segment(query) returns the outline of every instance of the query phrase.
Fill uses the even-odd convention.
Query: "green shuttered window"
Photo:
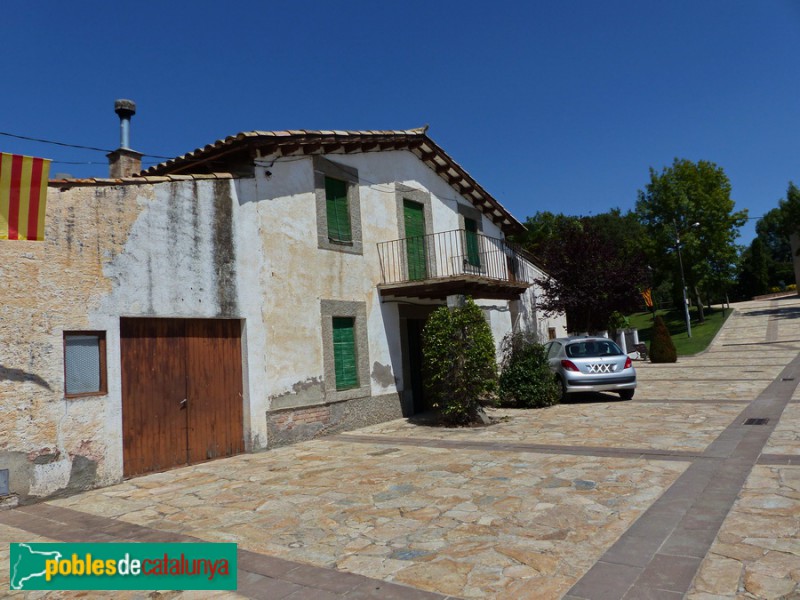
[[[465,233],[467,257],[467,261],[470,266],[481,267],[480,257],[478,231],[477,223],[474,219],[464,218],[465,228]]]
[[[354,319],[349,317],[333,317],[333,336],[336,389],[340,390],[353,388],[358,386],[358,379],[355,340],[355,326]]]
[[[347,190],[347,182],[329,177],[325,177],[326,208],[327,212],[328,238],[334,241],[347,242],[352,242],[352,237]]]
[[[404,213],[408,268],[408,280],[424,280],[427,276],[425,238],[424,205],[404,199]]]

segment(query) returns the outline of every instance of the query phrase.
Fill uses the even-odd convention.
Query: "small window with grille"
[[[106,369],[106,341],[105,332],[99,331],[64,331],[64,340],[65,397],[70,398],[97,395],[103,395],[107,393]]]

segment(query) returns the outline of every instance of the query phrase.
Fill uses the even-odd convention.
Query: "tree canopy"
[[[750,247],[743,251],[737,292],[740,297],[748,298],[767,293],[769,286],[769,278],[768,257],[765,245],[760,237],[756,237],[752,242]]]
[[[795,233],[800,233],[800,190],[791,180],[788,185],[786,198],[779,201],[779,207],[783,217],[784,232],[788,236]]]
[[[700,292],[722,291],[731,284],[736,273],[737,251],[735,241],[739,234],[738,229],[746,222],[747,210],[734,211],[735,204],[731,197],[731,183],[722,168],[711,162],[701,160],[697,162],[676,158],[671,166],[663,168],[661,172],[650,168],[650,180],[644,190],[639,191],[636,212],[647,234],[645,244],[650,264],[659,271],[662,278],[678,269],[679,257],[675,254],[679,243],[686,283],[689,293],[695,296],[702,320],[703,301]],[[672,275],[673,281],[680,281],[679,277]]]
[[[765,213],[757,222],[755,227],[757,235],[765,247],[767,253],[774,261],[783,262],[789,262],[792,260],[791,249],[789,239],[790,233],[787,226],[787,216],[784,211],[779,206]]]
[[[790,181],[787,191],[786,198],[779,201],[779,205],[766,213],[756,222],[756,237],[748,248],[743,251],[741,256],[739,278],[736,292],[738,298],[748,298],[768,292],[770,288],[783,288],[795,282],[794,266],[790,240],[791,234],[800,233],[800,190]]]
[[[566,312],[569,327],[570,331],[594,331],[607,329],[609,318],[614,311],[631,312],[637,308],[640,290],[647,278],[646,267],[639,250],[626,242],[624,221],[631,216],[622,216],[618,210],[598,217],[569,217],[547,213],[543,221],[548,224],[547,235],[542,234],[543,228],[531,228],[541,234],[532,245],[547,270],[547,275],[536,280],[543,292],[539,305],[545,312]],[[538,215],[527,222],[539,220]]]

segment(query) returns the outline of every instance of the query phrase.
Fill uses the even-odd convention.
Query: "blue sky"
[[[429,135],[521,220],[541,210],[583,215],[633,207],[651,166],[659,170],[677,157],[710,160],[722,167],[731,179],[735,203],[756,218],[777,205],[791,179],[800,183],[800,3],[788,0],[740,1],[653,1],[475,2],[471,1],[333,2],[294,0],[290,2],[60,2],[14,3],[6,7],[0,27],[5,55],[0,102],[0,131],[113,150],[119,145],[118,119],[113,112],[114,98],[131,98],[139,105],[130,133],[133,148],[150,155],[175,156],[239,131],[258,129],[404,129],[430,124]],[[51,171],[82,177],[108,174],[104,154],[39,144],[0,135],[0,151],[46,156],[57,161]],[[755,218],[742,231],[741,244],[753,238]]]

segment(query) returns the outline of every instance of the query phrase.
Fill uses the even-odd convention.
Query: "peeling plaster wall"
[[[267,333],[266,352],[269,446],[319,435],[346,426],[336,420],[337,411],[323,408],[337,402],[325,394],[323,345],[318,316],[322,301],[366,302],[370,375],[370,397],[360,400],[361,405],[378,420],[401,415],[399,400],[404,388],[398,303],[382,303],[376,287],[381,280],[378,243],[401,238],[396,189],[398,185],[430,193],[433,233],[461,228],[458,206],[473,207],[409,151],[394,151],[326,156],[326,160],[358,170],[363,255],[318,248],[313,159],[297,157],[276,160],[267,170],[257,169],[255,178],[259,228],[265,257],[263,320]],[[498,347],[513,325],[546,333],[553,321],[536,314],[533,288],[518,302],[478,300],[490,323]],[[485,216],[481,216],[481,229],[487,236],[503,238],[502,231]],[[386,398],[397,399],[397,413],[386,410]],[[297,409],[294,416],[286,410]]]
[[[114,187],[74,189],[63,192],[50,188],[48,196],[45,242],[9,241],[0,242],[0,276],[5,282],[0,323],[0,468],[10,468],[10,489],[22,497],[52,494],[69,486],[73,466],[88,461],[94,471],[94,484],[112,483],[122,475],[119,460],[121,455],[119,402],[107,396],[65,400],[63,385],[63,330],[109,329],[114,319],[93,315],[103,298],[112,292],[115,283],[102,274],[106,265],[123,251],[130,231],[139,213],[138,203],[153,202],[153,188]],[[111,353],[116,345],[113,338],[107,341]]]
[[[319,248],[314,234],[317,230],[314,189],[313,158],[279,160],[269,167],[269,177],[259,168],[256,174],[256,196],[259,200],[259,221],[265,257],[266,301],[262,309],[269,339],[266,363],[271,374],[267,386],[272,409],[325,403],[322,342],[319,329],[319,307],[322,300],[366,302],[371,395],[375,397],[389,395],[397,396],[402,364],[397,305],[381,303],[376,287],[381,279],[377,243],[399,238],[395,185],[400,183],[413,188],[432,192],[433,231],[457,229],[456,192],[409,151],[327,156],[328,161],[358,169],[363,251],[361,255]]]
[[[24,500],[117,482],[123,475],[119,317],[230,318],[242,320],[245,448],[252,451],[402,416],[403,366],[398,303],[382,303],[376,287],[381,277],[377,243],[400,238],[396,184],[430,192],[433,233],[460,228],[458,205],[470,205],[409,151],[326,156],[329,160],[358,170],[363,253],[343,252],[318,247],[313,162],[312,157],[277,160],[268,170],[256,168],[254,178],[146,183],[132,185],[49,188],[46,242],[0,242],[0,275],[6,283],[0,315],[0,466],[10,470],[10,488]],[[322,303],[358,304],[366,324],[364,378],[357,394],[336,392],[325,381],[324,340],[320,325]],[[108,395],[66,400],[63,395],[63,330],[100,330],[106,332]],[[548,321],[536,313],[533,288],[518,302],[480,301],[498,344],[515,323],[545,331]],[[488,236],[503,237],[496,225],[483,216],[480,228]]]
[[[262,315],[267,337],[265,365],[268,375],[264,391],[269,403],[265,421],[268,428],[268,445],[276,446],[330,432],[402,416],[394,377],[400,370],[399,322],[396,307],[386,308],[381,305],[376,287],[380,280],[380,266],[376,243],[398,238],[394,190],[395,174],[388,184],[371,187],[363,182],[378,176],[363,159],[369,155],[350,157],[331,155],[327,160],[359,169],[362,254],[319,248],[317,237],[317,216],[313,158],[278,161],[269,168],[269,177],[259,168],[256,174],[259,234],[265,258]],[[367,381],[360,381],[361,395],[329,393],[325,384],[324,341],[320,325],[320,312],[323,301],[364,303],[366,310],[366,343],[363,349],[368,355]]]
[[[14,284],[5,286],[0,323],[0,468],[9,468],[10,489],[24,500],[112,483],[122,478],[122,427],[119,338],[119,317],[141,316],[244,319],[260,316],[260,302],[238,290],[255,286],[246,272],[249,262],[237,263],[237,241],[241,236],[237,190],[231,180],[189,182],[49,189],[45,242],[0,242],[0,278]],[[63,334],[64,330],[105,330],[108,395],[64,399]],[[249,432],[254,446],[266,445],[266,425]],[[262,342],[257,332],[246,332],[255,346]],[[256,387],[264,380],[256,377],[249,380]],[[254,412],[263,414],[263,405]]]

